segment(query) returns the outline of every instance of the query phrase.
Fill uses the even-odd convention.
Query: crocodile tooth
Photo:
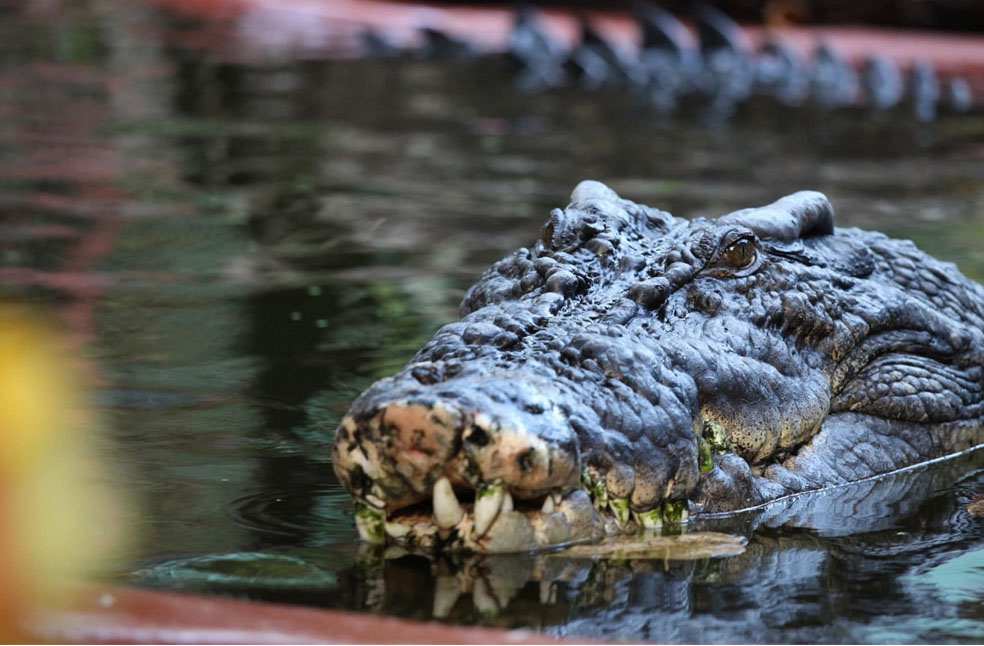
[[[542,513],[547,514],[553,513],[555,510],[555,505],[552,497],[549,494],[545,499],[542,506],[541,511]]]
[[[482,537],[487,532],[498,515],[503,504],[505,491],[503,486],[498,483],[481,489],[477,493],[474,509],[474,532],[476,537]]]
[[[400,523],[396,523],[386,522],[384,526],[386,534],[395,539],[400,539],[405,537],[410,531],[410,527]]]
[[[435,618],[445,618],[449,615],[461,593],[460,586],[455,577],[446,576],[444,577],[438,577],[436,581],[432,615]]]
[[[513,499],[511,495],[508,491],[505,491],[502,504],[500,511],[503,512],[513,511],[514,507]]]
[[[556,602],[556,587],[553,582],[544,580],[539,583],[540,593],[540,602],[544,605],[551,605]]]
[[[437,525],[443,529],[447,529],[456,526],[461,520],[464,514],[447,477],[443,477],[434,484],[432,504],[434,516]]]

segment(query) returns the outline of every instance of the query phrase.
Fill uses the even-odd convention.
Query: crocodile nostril
[[[489,435],[485,430],[477,426],[473,426],[464,432],[463,438],[465,441],[480,447],[486,446],[489,442]]]

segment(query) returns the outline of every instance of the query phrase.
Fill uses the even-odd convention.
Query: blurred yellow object
[[[100,572],[110,557],[118,557],[123,543],[123,503],[110,487],[105,467],[99,461],[100,428],[93,412],[87,407],[76,358],[64,347],[62,339],[39,317],[19,307],[0,305],[0,640],[17,637],[33,608],[64,602],[71,583]]]

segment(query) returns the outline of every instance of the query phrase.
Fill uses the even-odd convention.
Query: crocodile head
[[[979,441],[981,396],[981,315],[984,292],[949,265],[932,260],[908,243],[853,229],[834,231],[832,209],[825,195],[807,191],[714,219],[687,220],[623,199],[599,182],[584,181],[574,190],[569,207],[553,211],[540,240],[492,265],[464,297],[461,320],[442,327],[401,373],[376,383],[354,402],[337,430],[332,460],[339,479],[358,501],[357,524],[364,539],[427,548],[504,552],[536,549],[686,521],[688,513],[738,510],[789,494],[888,472]]]

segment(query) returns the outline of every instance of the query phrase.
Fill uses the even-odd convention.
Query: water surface
[[[728,126],[705,128],[694,117],[662,122],[625,97],[587,94],[516,95],[500,70],[473,63],[331,61],[309,56],[240,56],[234,47],[213,48],[200,24],[136,2],[65,2],[6,9],[0,25],[0,277],[5,295],[35,302],[59,316],[94,369],[94,402],[107,418],[115,442],[104,458],[119,467],[118,485],[140,500],[139,551],[118,565],[117,578],[130,583],[421,618],[502,626],[532,626],[554,634],[668,641],[980,641],[984,634],[984,520],[968,515],[965,505],[984,489],[979,455],[733,522],[730,528],[750,538],[744,555],[697,561],[599,562],[523,557],[431,562],[411,555],[384,561],[357,546],[349,501],[332,474],[328,458],[333,429],[351,398],[372,381],[397,370],[438,326],[453,319],[462,293],[488,263],[535,238],[550,209],[565,204],[571,188],[583,177],[605,180],[625,196],[686,216],[716,215],[808,187],[826,192],[837,208],[838,222],[911,238],[930,253],[955,262],[970,276],[984,280],[984,118],[973,116],[922,127],[897,119],[752,108]]]

